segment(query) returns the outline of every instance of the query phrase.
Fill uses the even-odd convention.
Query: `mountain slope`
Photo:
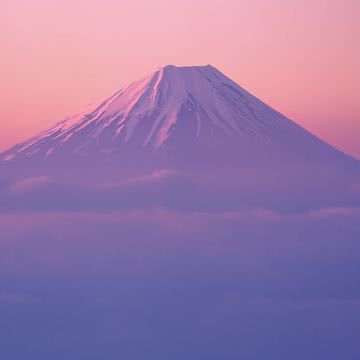
[[[181,126],[178,122],[181,114],[187,111],[195,118],[188,135],[189,139],[220,134],[231,136],[261,136],[265,141],[276,138],[280,132],[286,133],[290,136],[301,131],[299,127],[251,95],[211,66],[177,68],[173,66],[165,66],[144,79],[134,83],[98,104],[89,107],[81,113],[66,119],[38,135],[6,152],[5,158],[9,159],[22,155],[30,157],[47,157],[70,146],[72,152],[87,152],[92,146],[104,149],[134,142],[139,146],[159,149],[172,136],[176,135],[177,128]]]
[[[83,166],[94,167],[100,164],[115,164],[124,174],[129,168],[133,174],[142,173],[159,168],[211,168],[215,171],[223,167],[230,171],[239,170],[243,171],[246,165],[253,167],[276,166],[284,164],[297,168],[298,163],[313,163],[313,167],[338,165],[342,168],[353,165],[357,162],[326,144],[249,93],[210,65],[196,67],[183,67],[167,66],[157,70],[145,78],[132,84],[99,103],[88,107],[83,112],[62,121],[30,139],[11,148],[0,156],[3,163],[17,164],[32,169],[39,167],[44,169],[70,167],[71,163],[79,163]]]

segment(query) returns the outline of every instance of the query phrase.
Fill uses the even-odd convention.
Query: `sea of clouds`
[[[13,360],[114,359],[205,359],[303,360],[308,359],[358,359],[360,352],[360,186],[355,182],[339,196],[300,193],[291,197],[270,192],[250,196],[247,190],[235,192],[226,188],[206,188],[177,172],[163,170],[147,176],[134,178],[125,182],[90,186],[62,183],[47,177],[26,178],[19,182],[0,182],[0,358]]]

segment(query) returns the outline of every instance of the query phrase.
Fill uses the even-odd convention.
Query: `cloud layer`
[[[131,211],[137,209],[150,209],[156,207],[161,207],[179,211],[204,212],[219,212],[261,208],[283,213],[296,213],[320,209],[326,207],[360,207],[360,194],[357,184],[340,183],[336,184],[334,179],[322,178],[310,185],[308,181],[300,179],[291,182],[286,178],[281,183],[280,178],[250,179],[235,179],[228,183],[216,183],[199,181],[199,179],[188,177],[180,172],[167,169],[163,169],[149,174],[111,183],[84,184],[83,182],[71,182],[57,180],[44,176],[31,177],[16,181],[0,183],[0,212],[18,212],[81,211]]]
[[[359,276],[360,226],[360,208],[328,208],[296,214],[286,214],[258,209],[229,212],[185,212],[158,208],[107,213],[91,212],[14,213],[0,215],[1,238],[0,243],[0,333],[2,356],[18,360],[31,353],[30,358],[59,360],[65,357],[80,359],[121,358],[134,359],[182,359],[191,352],[198,359],[312,359],[355,359],[354,354],[359,354],[360,295]]]
[[[238,359],[317,360],[357,359],[360,352],[360,288],[359,284],[360,222],[360,195],[357,182],[350,184],[323,176],[317,183],[309,176],[286,178],[282,183],[280,175],[262,178],[250,173],[248,177],[227,177],[225,182],[217,181],[216,174],[202,182],[195,176],[189,177],[178,171],[163,169],[149,174],[111,183],[72,182],[39,176],[0,182],[0,356],[12,360],[34,359],[39,360],[165,359],[182,360],[190,356],[198,360]]]

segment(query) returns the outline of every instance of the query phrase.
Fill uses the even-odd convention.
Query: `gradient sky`
[[[111,94],[129,82],[145,75],[155,68],[166,64],[185,65],[214,65],[249,91],[330,143],[360,158],[360,49],[358,43],[360,32],[360,2],[356,0],[200,0],[136,0],[130,1],[110,0],[3,0],[0,5],[0,38],[2,49],[0,63],[2,88],[0,106],[0,150],[79,110],[90,102]]]

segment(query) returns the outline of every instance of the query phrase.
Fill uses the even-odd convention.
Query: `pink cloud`
[[[178,176],[181,176],[181,173],[177,171],[169,169],[160,169],[162,170],[155,171],[148,175],[141,176],[135,177],[129,180],[130,185],[132,183],[136,184],[141,183],[152,183],[157,182],[155,183],[161,182],[170,178]]]
[[[48,177],[42,176],[38,176],[40,177],[36,177],[26,178],[26,179],[15,182],[10,188],[11,191],[18,192],[22,192],[26,191],[43,187],[45,185],[50,184],[53,182]]]
[[[356,215],[360,215],[360,208],[337,207],[330,207],[328,208],[323,208],[319,210],[308,212],[309,216],[314,217],[342,217]]]

